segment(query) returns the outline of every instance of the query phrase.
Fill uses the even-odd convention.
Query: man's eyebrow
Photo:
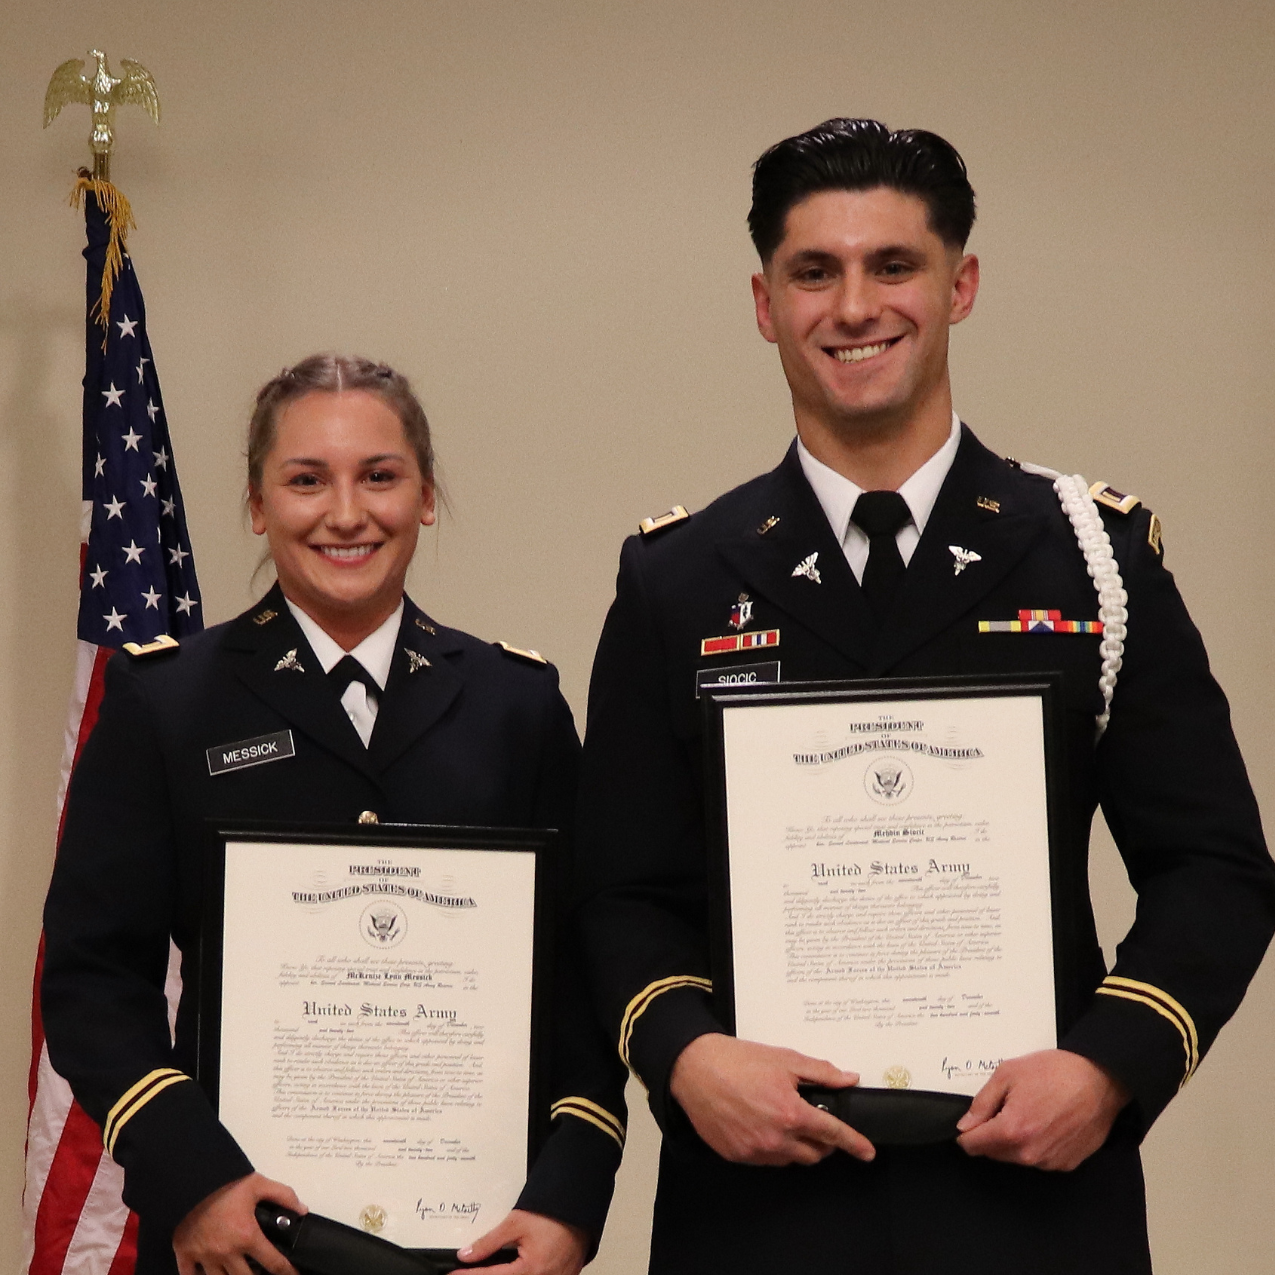
[[[815,264],[836,263],[839,259],[833,251],[813,248],[804,249],[793,255],[787,262],[789,268],[799,268],[806,265]]]

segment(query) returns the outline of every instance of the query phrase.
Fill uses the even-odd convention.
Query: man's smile
[[[839,361],[845,363],[857,363],[878,356],[902,339],[901,336],[871,344],[847,347],[837,347],[827,350],[831,355]]]

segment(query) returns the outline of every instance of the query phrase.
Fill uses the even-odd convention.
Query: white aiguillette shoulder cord
[[[1099,685],[1104,704],[1103,712],[1096,717],[1097,739],[1101,737],[1108,725],[1117,678],[1121,667],[1128,620],[1127,596],[1109,537],[1085,480],[1080,475],[1064,475],[1045,467],[1024,463],[1019,466],[1025,472],[1051,479],[1063,509],[1071,523],[1099,598],[1099,615],[1103,628],[1099,651],[1101,658]]]

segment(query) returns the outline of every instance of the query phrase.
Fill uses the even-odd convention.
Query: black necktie
[[[896,540],[898,531],[911,520],[911,513],[905,499],[897,491],[868,491],[859,496],[851,516],[852,521],[866,533],[869,539],[869,553],[862,580],[863,592],[879,622],[885,617],[902,581],[906,570]]]
[[[383,692],[373,677],[360,662],[351,655],[345,654],[327,675],[339,698],[343,696],[350,683],[356,681],[362,683],[371,697],[379,697]]]

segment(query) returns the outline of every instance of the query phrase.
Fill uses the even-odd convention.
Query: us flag
[[[122,195],[107,183],[82,179],[76,188],[85,203],[87,239],[86,369],[83,402],[83,468],[77,661],[57,800],[59,836],[67,785],[77,757],[98,716],[106,660],[125,643],[147,644],[163,636],[180,637],[203,628],[200,598],[161,392],[146,328],[142,294],[123,242],[130,215]],[[43,956],[42,939],[35,975],[24,1210],[24,1271],[29,1275],[128,1275],[134,1268],[136,1222],[121,1201],[123,1174],[104,1152],[100,1129],[74,1101],[66,1083],[52,1070],[44,1042],[38,995]],[[168,993],[172,1009],[181,988],[171,962]]]

